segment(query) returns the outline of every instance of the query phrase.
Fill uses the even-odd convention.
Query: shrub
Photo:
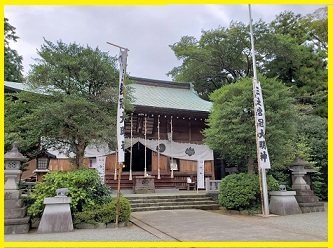
[[[54,197],[56,193],[56,189],[63,188],[68,188],[70,191],[67,196],[72,197],[71,208],[72,213],[80,212],[86,209],[90,209],[98,205],[111,202],[111,188],[101,182],[100,178],[96,170],[86,169],[79,169],[81,170],[69,171],[58,171],[49,173],[43,176],[44,182],[37,182],[33,190],[28,197],[28,201],[33,203],[28,208],[28,214],[33,218],[37,218],[41,217],[44,207],[44,197]]]
[[[96,208],[75,213],[73,222],[76,224],[81,223],[89,223],[93,224],[100,223],[115,223],[116,219],[116,198],[113,198],[111,202],[109,203],[98,206]],[[130,205],[129,201],[125,198],[121,196],[120,199],[120,205],[118,219],[119,222],[128,222],[130,217],[131,211]]]
[[[241,173],[239,174],[233,174],[225,177],[221,182],[218,196],[220,205],[225,207],[229,209],[234,209],[238,210],[255,208],[261,202],[260,189],[258,175]],[[270,174],[267,178],[267,185],[268,191],[278,190],[278,183]]]

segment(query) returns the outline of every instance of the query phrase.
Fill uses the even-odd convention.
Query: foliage
[[[293,95],[300,104],[310,104],[314,106],[313,113],[318,114],[323,117],[327,117],[327,83],[328,79],[327,72],[328,17],[327,15],[327,7],[317,10],[308,16],[302,16],[289,11],[280,13],[271,23],[266,23],[261,20],[253,24],[254,39],[258,71],[269,78],[277,78],[281,80],[288,86],[292,87]],[[168,74],[174,79],[180,81],[193,82],[195,89],[202,98],[207,99],[211,93],[222,86],[235,82],[241,78],[253,75],[249,26],[239,22],[231,22],[228,28],[222,27],[207,31],[203,31],[200,40],[190,36],[183,36],[180,41],[170,46],[177,58],[182,61],[181,65],[172,69]]]
[[[324,118],[314,115],[300,115],[298,122],[298,135],[303,137],[309,148],[309,156],[308,161],[311,161],[315,163],[315,168],[319,171],[314,175],[313,180],[314,190],[317,196],[324,200],[327,200],[328,194],[328,119]]]
[[[222,179],[220,186],[219,193],[219,197],[218,195],[220,205],[221,205],[229,209],[234,209],[239,210],[252,208],[260,204],[261,195],[260,192],[259,180],[258,175],[241,173],[239,174],[233,174],[229,175]],[[267,175],[267,185],[268,191],[278,190],[279,183],[270,175]]]
[[[233,84],[225,86],[220,89],[215,91],[211,96],[213,103],[213,108],[207,122],[208,128],[203,131],[205,138],[205,143],[227,161],[229,165],[234,165],[238,166],[241,172],[243,167],[248,166],[248,171],[253,170],[253,163],[257,156],[256,147],[256,139],[253,109],[253,102],[252,83],[251,79],[244,78]],[[292,103],[293,99],[290,96],[289,89],[277,80],[261,77],[261,82],[265,109],[266,117],[266,135],[265,137],[272,167],[283,168],[293,157],[295,153],[293,146],[293,142],[295,138],[295,124],[296,112]]]
[[[115,223],[116,219],[116,205],[117,199],[113,197],[112,202],[97,206],[92,209],[86,210],[82,212],[78,212],[74,214],[73,222],[76,224],[81,223],[89,223],[93,224],[100,223]],[[131,211],[130,205],[128,200],[124,197],[120,195],[119,201],[120,205],[119,206],[119,210],[118,221],[121,222],[128,222],[130,217]]]
[[[21,82],[23,81],[23,76],[22,72],[23,70],[22,61],[23,57],[18,54],[16,50],[10,48],[10,42],[17,42],[18,37],[19,38],[16,34],[16,28],[10,24],[8,18],[4,18],[4,80],[6,81]]]
[[[13,100],[7,99],[5,107],[5,117],[6,121],[5,130],[6,144],[18,138],[24,142],[27,150],[32,150],[36,144],[36,138],[46,137],[44,147],[58,149],[66,154],[75,153],[74,165],[79,168],[83,166],[84,149],[90,144],[100,145],[108,144],[111,150],[115,144],[116,122],[116,114],[118,95],[118,72],[115,65],[116,59],[101,51],[97,48],[85,47],[73,43],[68,45],[59,40],[56,44],[46,40],[38,52],[40,58],[36,60],[37,64],[33,65],[28,77],[28,86],[38,94],[24,92],[16,93]],[[126,106],[128,110],[131,106]]]
[[[5,94],[4,99],[4,146],[5,152],[10,150],[14,142],[18,142],[20,145],[20,152],[23,154],[27,154],[28,156],[38,149],[39,139],[42,135],[41,130],[36,129],[31,125],[31,121],[27,119],[32,112],[32,109],[39,105],[39,101],[40,102],[46,101],[45,96],[33,94],[28,92],[22,92],[18,94],[15,93],[11,94]],[[27,102],[29,99],[29,103]]]
[[[45,197],[54,197],[55,195],[56,189],[63,188],[68,188],[70,192],[67,196],[72,197],[71,210],[74,213],[93,208],[100,204],[109,203],[111,200],[111,189],[102,183],[96,170],[86,169],[80,169],[82,170],[68,171],[58,171],[49,173],[43,176],[44,182],[37,182],[33,190],[28,197],[30,202],[34,202],[28,208],[28,214],[35,218],[41,217],[44,207],[43,201]]]
[[[196,90],[201,97],[207,99],[210,93],[224,85],[234,82],[241,77],[248,76],[250,71],[251,63],[249,47],[250,43],[245,25],[239,22],[232,22],[229,28],[220,27],[215,30],[203,31],[200,41],[193,37],[187,36],[182,37],[180,41],[170,46],[177,58],[183,60],[182,65],[171,70],[168,74],[178,81],[186,81],[193,82]]]

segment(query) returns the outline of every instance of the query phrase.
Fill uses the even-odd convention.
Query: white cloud
[[[82,45],[88,45],[94,48],[98,46],[103,51],[109,51],[110,55],[115,56],[119,53],[119,49],[109,46],[106,42],[114,43],[129,49],[128,66],[128,72],[133,76],[171,80],[165,74],[180,63],[174,55],[169,45],[179,41],[181,37],[186,35],[193,36],[199,39],[202,30],[214,29],[220,26],[228,27],[232,20],[248,23],[248,5],[168,5],[164,6],[5,6],[5,17],[9,18],[10,24],[16,27],[16,33],[19,37],[18,42],[12,45],[24,59],[23,64],[27,73],[30,64],[35,63],[31,58],[37,58],[36,50],[44,43],[43,38],[55,42],[60,39],[66,43],[76,42]],[[305,14],[310,13],[322,6],[304,5],[252,5],[252,17],[255,21],[261,18],[269,22],[278,14],[285,10],[291,10],[297,13]]]

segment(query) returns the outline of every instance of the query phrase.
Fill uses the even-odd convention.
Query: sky
[[[106,44],[109,42],[129,49],[127,71],[130,76],[161,80],[173,80],[165,74],[175,67],[181,65],[181,61],[177,59],[169,46],[179,41],[182,36],[192,36],[200,40],[202,30],[209,30],[218,28],[219,26],[228,27],[231,21],[238,21],[249,24],[249,10],[248,5],[218,5],[209,4],[205,5],[176,5],[154,6],[15,6],[5,5],[4,16],[9,19],[9,23],[16,28],[16,35],[20,37],[17,42],[11,44],[11,48],[15,49],[23,57],[24,75],[28,73],[31,64],[36,64],[34,58],[38,58],[37,51],[44,42],[44,38],[54,43],[60,40],[68,44],[74,42],[83,46],[88,45],[93,48],[97,47],[104,52],[108,52],[110,56],[119,56],[119,48]],[[255,23],[261,19],[270,23],[280,12],[289,11],[304,15],[311,13],[326,5],[309,5],[305,4],[291,5],[267,5],[251,4],[251,10],[252,18]]]

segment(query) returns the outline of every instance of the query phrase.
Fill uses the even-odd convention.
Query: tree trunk
[[[84,142],[78,142],[78,144],[76,144],[76,151],[75,164],[77,169],[79,169],[83,168],[84,150],[85,152],[86,144],[85,146]]]
[[[247,163],[248,170],[248,174],[255,174],[254,161],[252,157],[249,157]]]

